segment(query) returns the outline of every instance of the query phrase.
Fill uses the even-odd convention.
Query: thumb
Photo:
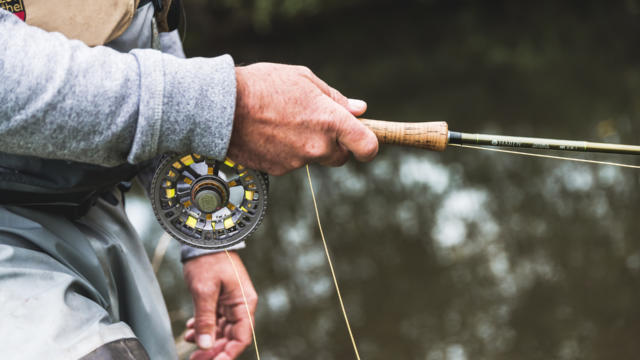
[[[337,141],[352,152],[357,160],[362,161],[370,161],[377,155],[378,149],[378,140],[375,134],[360,121],[350,114],[345,112],[343,121],[338,122],[340,123],[337,133]]]
[[[207,349],[212,348],[214,344],[217,316],[217,305],[220,289],[216,286],[211,285],[198,289],[192,294],[195,308],[195,336],[197,345],[202,349]]]

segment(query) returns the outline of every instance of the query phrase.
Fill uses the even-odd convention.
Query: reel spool
[[[214,249],[227,248],[241,241],[253,233],[261,222],[266,212],[268,193],[268,176],[261,172],[249,169],[228,159],[220,161],[195,154],[169,156],[164,159],[154,174],[151,187],[152,206],[157,219],[167,233],[179,241],[194,247]]]

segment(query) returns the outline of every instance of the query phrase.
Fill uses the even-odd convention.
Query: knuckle
[[[270,175],[277,176],[283,175],[283,171],[282,166],[277,163],[270,162],[262,165],[262,169],[260,169]]]
[[[305,144],[304,150],[304,154],[307,158],[312,159],[317,159],[326,156],[329,151],[328,146],[324,142],[318,141],[310,141]]]
[[[293,159],[290,163],[290,165],[292,169],[296,169],[301,167],[305,165],[305,161],[303,159],[297,158],[295,159]]]
[[[198,295],[204,295],[202,296],[211,295],[217,293],[220,289],[215,285],[207,282],[203,282],[201,283],[196,283],[191,285],[190,289],[193,294]]]
[[[347,100],[339,91],[331,87],[330,86],[330,90],[331,98],[335,101],[341,104],[346,104]]]
[[[295,65],[294,68],[301,74],[305,76],[309,76],[314,74],[313,73],[307,66],[299,65]]]
[[[322,164],[324,165],[334,167],[339,167],[345,164],[348,160],[348,154],[343,154],[341,153],[333,157],[324,163]]]
[[[324,131],[332,134],[336,132],[344,126],[345,118],[344,113],[342,113],[338,106],[334,104],[331,108],[324,110],[324,113],[319,116],[323,132]]]
[[[254,294],[248,294],[247,297],[247,301],[249,305],[253,307],[257,306],[258,302],[258,298],[257,294],[253,293]]]
[[[336,160],[333,165],[334,166],[338,167],[343,165],[347,162],[349,157],[348,154],[349,153],[346,153],[344,154],[338,158]]]
[[[282,165],[284,163],[279,163],[281,164],[275,164],[270,166],[266,169],[265,169],[268,174],[270,175],[277,176],[281,176],[287,173],[288,171],[287,167]]]
[[[363,154],[367,159],[371,159],[375,157],[377,155],[378,151],[378,142],[373,140],[369,141],[367,141],[363,149]]]
[[[245,348],[249,346],[252,342],[251,338],[243,338],[239,340],[240,344]]]
[[[200,314],[197,316],[196,323],[196,328],[199,330],[196,332],[202,332],[203,330],[215,327],[216,323],[216,318],[215,314],[208,314],[204,313],[206,314]]]

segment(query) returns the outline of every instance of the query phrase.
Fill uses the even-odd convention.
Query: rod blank
[[[503,147],[520,148],[527,148],[547,150],[558,150],[567,151],[608,153],[640,155],[640,146],[619,144],[600,143],[594,142],[552,139],[528,137],[509,136],[482,134],[476,134],[462,133],[450,131],[448,138],[448,143],[477,145]]]

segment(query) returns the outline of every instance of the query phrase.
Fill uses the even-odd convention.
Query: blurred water
[[[640,244],[640,173],[636,170],[519,157],[453,148],[442,153],[387,147],[369,165],[352,162],[342,168],[311,167],[322,219],[353,328],[363,359],[635,359],[640,351]],[[464,2],[420,2],[402,5],[377,1],[370,7],[280,23],[267,35],[249,33],[221,36],[215,29],[193,27],[186,44],[192,56],[231,52],[239,64],[263,60],[305,64],[347,95],[368,100],[370,117],[398,121],[446,120],[457,131],[640,143],[640,20],[631,7],[606,2],[564,6],[549,1],[525,8],[497,2],[483,7]],[[304,171],[299,171],[272,180],[270,207],[266,222],[241,253],[261,296],[257,314],[257,335],[264,359],[354,359],[323,254]],[[182,283],[176,243],[159,274],[177,334],[190,314],[190,300]],[[129,211],[151,248],[160,235],[144,198],[129,197]],[[590,158],[639,163],[634,157],[595,155]],[[255,358],[249,351],[242,359]]]

